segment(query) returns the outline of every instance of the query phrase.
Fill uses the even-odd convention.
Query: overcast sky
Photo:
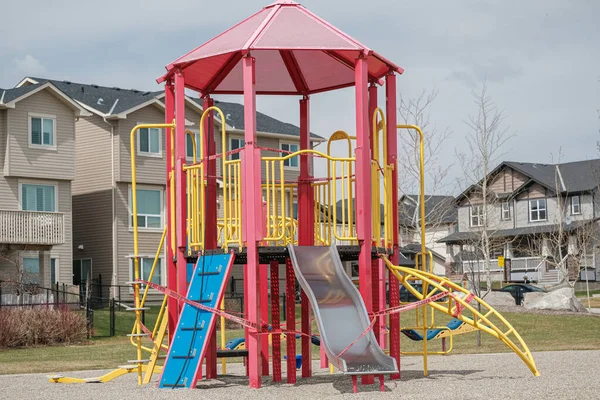
[[[438,90],[439,94],[431,111],[432,122],[439,128],[449,127],[454,134],[439,158],[442,165],[452,165],[456,148],[464,148],[466,127],[464,120],[476,111],[469,93],[487,79],[489,93],[506,116],[505,122],[515,136],[506,146],[506,159],[517,161],[548,162],[562,149],[562,161],[596,158],[600,123],[597,112],[600,107],[600,2],[596,0],[496,1],[304,0],[302,4],[334,25],[405,68],[405,73],[398,79],[398,88],[408,99],[425,90]],[[0,58],[3,67],[0,76],[0,88],[10,88],[26,75],[127,88],[158,90],[155,79],[163,73],[165,65],[268,4],[269,0],[224,0],[209,2],[196,0],[144,1],[121,0],[96,2],[65,0],[10,1],[3,5],[4,18],[0,27]],[[311,131],[327,137],[338,128],[354,132],[353,88],[312,97]],[[298,123],[297,99],[281,97],[261,97],[258,101],[259,110],[287,122]],[[449,177],[457,177],[461,173],[455,165]],[[175,9],[167,17],[168,7]]]

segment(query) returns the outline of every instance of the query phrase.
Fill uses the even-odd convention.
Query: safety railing
[[[223,248],[227,248],[231,244],[242,247],[242,211],[241,160],[227,160],[224,155],[223,164],[223,176],[224,180],[223,195],[223,223],[221,244]]]
[[[271,245],[284,245],[297,243],[297,221],[294,217],[294,209],[293,205],[297,203],[297,183],[286,183],[279,178],[283,176],[280,172],[279,176],[275,170],[276,166],[274,161],[266,161],[266,166],[265,173],[267,177],[266,183],[262,185],[265,211],[265,240]]]
[[[145,299],[140,299],[140,285],[137,281],[141,278],[141,274],[139,248],[139,241],[137,201],[137,173],[135,155],[135,139],[137,134],[140,129],[149,129],[154,128],[175,130],[175,121],[169,124],[145,124],[137,125],[131,130],[130,137],[130,143],[132,183],[132,214],[134,251],[133,256],[133,276],[136,282],[133,283],[135,305],[132,309],[135,313],[136,317],[133,332],[130,337],[135,338],[133,342],[137,350],[137,357],[136,361],[138,373],[138,384],[142,384],[142,372],[144,360],[142,358],[142,350],[144,349],[142,345],[142,331],[141,312],[143,309],[141,305]],[[160,245],[162,248],[166,234],[163,234]],[[173,175],[172,170],[169,177],[172,186]],[[156,258],[152,269],[154,270],[156,263]]]
[[[187,216],[187,224],[186,229],[188,241],[188,252],[197,251],[203,248],[205,240],[205,232],[204,228],[205,222],[204,212],[205,206],[205,181],[204,176],[206,167],[205,163],[197,164],[196,154],[198,146],[200,146],[201,159],[204,155],[203,143],[196,143],[196,139],[194,133],[186,130],[186,134],[191,136],[193,151],[192,166],[183,165],[186,176]]]
[[[336,158],[315,150],[306,149],[279,157],[261,157],[265,164],[265,182],[263,186],[266,204],[266,233],[263,241],[279,243],[290,243],[295,240],[295,234],[296,228],[291,208],[296,195],[296,185],[285,182],[285,167],[286,161],[294,157],[317,157],[325,159],[327,163],[328,177],[321,182],[312,182],[315,189],[315,218],[316,242],[326,245],[331,243],[334,238],[338,240],[356,240],[354,225],[354,218],[351,211],[354,188],[352,171],[355,158]],[[350,205],[350,208],[342,206],[338,208],[336,202],[339,194],[341,204]],[[330,211],[322,213],[323,208]],[[330,228],[321,229],[322,225]],[[340,225],[339,229],[335,229],[336,225]]]
[[[374,112],[372,129],[373,135],[373,144],[371,166],[372,206],[373,241],[379,245],[389,247],[392,243],[393,231],[395,228],[392,223],[392,178],[393,164],[387,164],[388,155],[387,142],[387,129],[384,112],[381,108],[377,108]],[[380,206],[381,202],[381,192],[383,188],[383,218],[382,218]]]

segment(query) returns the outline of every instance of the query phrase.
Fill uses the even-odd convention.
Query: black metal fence
[[[0,281],[0,309],[8,307],[15,308],[33,308],[37,307],[58,308],[68,308],[73,311],[80,313],[85,317],[88,330],[88,337],[104,337],[123,336],[131,332],[135,319],[135,313],[126,309],[133,306],[133,292],[131,286],[115,285],[103,285],[100,280],[96,279],[77,286],[58,284],[47,287],[36,285],[19,285],[12,282]],[[224,299],[224,309],[232,315],[244,315],[244,298],[241,285],[242,280],[232,280]],[[148,299],[146,306],[150,309],[142,311],[142,322],[152,330],[154,326],[163,297],[160,293],[154,292],[152,297]],[[281,318],[285,318],[286,297],[284,293],[280,296]],[[225,324],[227,329],[240,329],[239,325],[229,321]],[[296,303],[300,302],[300,292],[298,288],[296,295]]]

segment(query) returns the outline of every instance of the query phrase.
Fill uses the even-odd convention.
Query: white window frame
[[[483,205],[471,205],[469,208],[469,215],[470,227],[479,227],[483,226]],[[478,215],[473,214],[474,207],[481,208],[481,213],[476,214]],[[473,219],[475,216],[478,220],[478,224],[473,224]]]
[[[20,252],[20,257],[21,267],[23,271],[24,274],[25,272],[25,264],[24,259],[28,258],[29,259],[37,259],[38,261],[38,274],[37,278],[38,282],[35,284],[42,285],[43,285],[43,277],[41,273],[41,266],[39,262],[39,252],[33,251],[29,251],[25,250]]]
[[[199,161],[200,159],[200,136],[199,132],[191,130],[189,131],[193,133],[196,143],[196,160]],[[193,157],[188,156],[187,139],[189,135],[190,134],[186,133],[186,160],[191,162],[192,160],[193,162]]]
[[[32,212],[57,213],[59,208],[58,197],[59,197],[58,192],[58,187],[57,183],[53,182],[42,181],[36,180],[19,180],[18,185],[18,191],[19,211]],[[25,210],[23,209],[22,198],[22,188],[23,184],[27,185],[50,186],[54,186],[54,197],[55,211],[45,211]]]
[[[140,137],[141,129],[137,129],[137,136],[136,140],[137,154],[142,157],[158,158],[162,158],[163,149],[162,147],[163,129],[159,128],[147,128],[150,136],[150,129],[154,129],[158,130],[158,153],[146,152],[142,152],[140,148],[141,142]],[[144,125],[149,123],[137,122],[137,125]],[[150,149],[150,142],[149,147]]]
[[[161,264],[161,268],[160,281],[158,285],[165,286],[166,272],[165,258],[164,254],[159,256],[159,259]],[[139,259],[140,261],[140,275],[143,279],[143,264],[142,259],[149,259],[154,261],[155,255],[141,255]],[[130,257],[129,262],[129,281],[132,282],[135,280],[133,268],[134,264],[134,259]],[[134,293],[133,286],[129,288],[129,293]],[[152,291],[157,292],[155,289],[151,288],[148,290]],[[145,285],[141,284],[140,287],[145,289]],[[187,274],[187,268],[186,271]]]
[[[39,149],[55,151],[57,150],[57,122],[56,124],[57,116],[53,115],[34,113],[28,113],[28,147],[34,149]],[[47,145],[43,144],[43,119],[52,120],[53,124],[53,145]],[[32,144],[32,118],[38,118],[42,119],[41,126],[42,131],[41,134],[41,138],[42,144]]]
[[[501,219],[504,221],[509,221],[511,220],[510,203],[508,202],[502,202],[501,205]],[[506,205],[506,210],[505,208]],[[506,212],[506,216],[505,214]]]
[[[59,270],[60,272],[60,257],[51,255],[50,260],[50,274],[51,284],[55,284],[59,282],[60,281],[59,276],[60,278]],[[53,283],[52,280],[52,260],[55,260],[55,269],[54,274],[55,272],[55,279]]]
[[[543,198],[539,198],[541,199],[529,199],[528,204],[529,218],[529,222],[540,222],[547,221],[548,217],[547,203],[547,199]],[[538,207],[536,211],[538,216],[538,218],[533,220],[532,215],[532,202],[536,202]],[[541,200],[542,201],[544,202],[544,206],[543,210],[545,213],[545,218],[540,220],[539,215],[539,214],[542,209],[540,205]]]
[[[137,189],[142,190],[151,190],[160,192],[160,212],[161,224],[159,228],[155,228],[141,227],[138,224],[138,231],[151,232],[158,232],[162,233],[165,225],[165,211],[164,209],[165,205],[164,203],[165,189],[161,187],[149,186],[141,185],[137,185]],[[128,185],[128,209],[129,231],[133,233],[132,212],[132,189],[131,185]],[[156,216],[157,215],[145,214],[144,215]],[[138,217],[140,214],[138,211]]]
[[[300,149],[300,145],[299,143],[282,141],[279,145],[279,149],[283,151],[283,145],[294,146],[296,146],[298,150],[294,151],[288,150],[285,151],[289,151],[293,153],[299,151]],[[285,169],[294,170],[299,170],[300,168],[300,158],[299,156],[295,156],[298,160],[298,166],[292,166],[290,165],[286,166],[284,160],[284,167]],[[283,153],[282,152],[282,157],[283,157],[289,154]],[[293,157],[289,159],[291,165],[291,160],[295,157]]]
[[[243,138],[239,138],[233,137],[229,139],[229,149],[230,151],[233,150],[233,140],[240,141],[244,143],[244,145],[243,145],[237,148],[242,148],[245,146],[245,139]],[[239,153],[233,154],[230,157],[231,160],[236,160],[241,159],[241,152],[237,152]],[[235,156],[236,158],[233,157]]]
[[[571,196],[571,214],[574,215],[579,215],[582,213],[581,206],[581,196],[579,195],[574,195],[576,196]],[[577,199],[577,204],[576,204],[572,201],[575,199]],[[579,210],[575,211],[575,207],[579,208],[577,209]]]

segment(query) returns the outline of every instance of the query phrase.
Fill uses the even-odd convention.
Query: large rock
[[[515,306],[516,302],[514,298],[511,294],[507,292],[497,291],[492,291],[487,294],[483,300],[491,306],[494,307],[506,307]]]
[[[563,287],[546,293],[542,292],[525,293],[523,305],[526,309],[545,310],[576,311],[587,311],[581,303],[575,296],[572,289],[569,287]]]

